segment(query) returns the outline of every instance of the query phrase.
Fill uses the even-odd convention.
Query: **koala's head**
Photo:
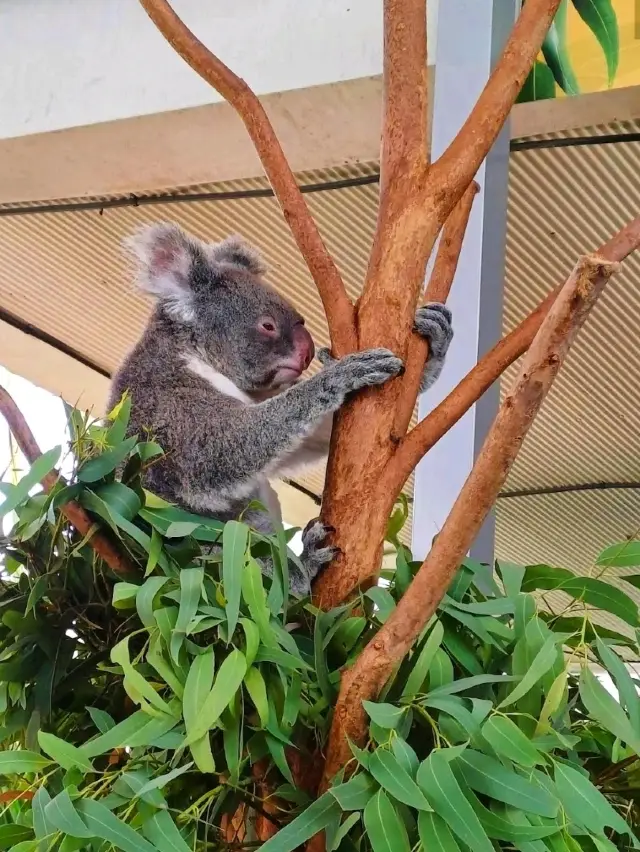
[[[259,254],[238,237],[231,237],[220,243],[205,243],[187,234],[174,224],[157,224],[144,228],[125,242],[138,260],[138,284],[157,299],[158,307],[180,339],[189,339],[200,355],[245,391],[266,391],[280,389],[294,382],[309,365],[314,357],[314,343],[304,324],[304,319],[286,300],[264,282],[265,267]]]

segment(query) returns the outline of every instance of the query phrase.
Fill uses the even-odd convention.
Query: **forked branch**
[[[407,434],[387,468],[383,487],[395,493],[400,490],[420,460],[458,421],[500,377],[505,370],[521,356],[529,347],[562,288],[558,287],[548,295],[530,315],[494,346],[431,413]],[[640,217],[633,220],[597,250],[596,255],[612,262],[620,262],[640,247]]]
[[[479,189],[478,183],[472,182],[446,221],[440,239],[432,273],[424,294],[424,301],[445,303],[448,298],[455,275],[474,199]],[[413,333],[410,340],[406,362],[406,371],[402,381],[402,389],[399,398],[392,438],[399,440],[404,436],[409,425],[419,391],[421,378],[429,352],[428,344],[425,338]]]
[[[447,212],[455,204],[475,175],[501,130],[531,69],[562,0],[527,0],[522,8],[497,64],[472,111],[453,141],[432,167],[430,178],[431,191],[447,191],[442,200]]]
[[[178,16],[166,0],[139,0],[146,12],[169,43],[183,59],[233,107],[245,125],[294,238],[312,276],[321,297],[328,322],[334,355],[338,357],[357,348],[353,306],[348,297],[339,271],[327,249],[302,195],[271,123],[259,99],[246,83],[234,73],[193,34]]]
[[[5,389],[0,386],[0,410],[27,461],[32,464],[42,455],[41,451],[24,417],[13,399]],[[122,553],[101,532],[95,531],[87,542],[94,550],[116,574],[132,575],[138,572],[136,566]],[[96,524],[82,507],[74,501],[70,501],[60,507],[62,513],[82,536],[87,536]],[[65,484],[64,480],[57,471],[52,471],[44,477],[41,483],[44,491],[48,493],[59,483]]]
[[[591,255],[580,259],[540,327],[528,352],[512,389],[502,404],[484,443],[482,450],[431,550],[404,596],[379,632],[358,657],[352,668],[343,674],[340,692],[333,719],[323,782],[325,788],[339,769],[345,765],[350,756],[348,740],[361,744],[366,733],[367,725],[362,702],[376,697],[396,664],[400,662],[437,608],[457,568],[478,532],[506,479],[528,430],[565,358],[575,336],[617,265],[597,255]]]

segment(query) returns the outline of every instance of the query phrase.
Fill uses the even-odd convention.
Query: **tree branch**
[[[401,443],[395,455],[390,461],[385,472],[383,487],[394,492],[400,490],[420,460],[437,442],[478,400],[509,366],[517,360],[529,347],[562,288],[560,287],[550,293],[529,316],[493,347],[432,412],[409,432]],[[596,252],[598,256],[613,262],[621,262],[640,246],[640,216],[630,222]]]
[[[362,701],[375,698],[396,664],[400,662],[437,608],[457,568],[478,532],[508,475],[526,434],[566,356],[572,342],[610,277],[619,265],[593,254],[580,259],[538,331],[512,389],[502,404],[477,460],[436,540],[410,586],[385,624],[360,654],[352,668],[343,674],[340,692],[334,713],[323,780],[323,790],[351,755],[347,738],[359,744],[363,742],[367,726]]]
[[[245,125],[283,212],[283,214],[320,294],[328,321],[334,356],[339,357],[357,348],[353,305],[348,297],[339,271],[328,251],[301,193],[270,121],[259,99],[244,81],[235,74],[192,33],[173,10],[167,0],[140,0],[141,5],[168,42],[184,60],[234,108]]]
[[[500,132],[531,69],[562,0],[528,0],[524,4],[500,57],[476,104],[459,132],[449,146],[432,167],[429,181],[431,192],[441,193],[440,200],[447,211],[456,203],[478,170]]]
[[[446,303],[455,275],[474,199],[479,189],[477,182],[472,182],[467,189],[447,220],[442,232],[432,273],[424,294],[424,303],[433,302]],[[422,375],[429,353],[428,343],[424,338],[414,332],[411,337],[406,362],[406,371],[403,378],[392,435],[394,440],[399,441],[405,434],[410,422],[419,392]]]
[[[4,417],[22,452],[31,465],[42,455],[40,449],[24,417],[10,394],[0,386],[0,412]],[[139,572],[138,568],[101,533],[95,531],[88,542],[94,550],[116,574],[132,575]],[[95,525],[94,521],[75,500],[60,506],[60,510],[81,535],[86,536]],[[41,483],[45,492],[50,492],[58,482],[66,484],[64,478],[56,471],[52,471],[44,477]]]

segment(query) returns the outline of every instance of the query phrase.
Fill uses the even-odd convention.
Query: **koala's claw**
[[[452,313],[446,306],[440,303],[430,303],[418,308],[414,323],[414,329],[428,341],[431,358],[444,359],[453,337]]]
[[[325,545],[327,537],[334,529],[314,518],[306,527],[302,535],[303,549],[301,560],[307,571],[310,583],[318,574],[322,568],[328,564],[339,555],[340,551],[338,547]]]

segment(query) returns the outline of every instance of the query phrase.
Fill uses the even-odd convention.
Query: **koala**
[[[125,243],[137,262],[137,283],[157,301],[143,334],[113,378],[109,402],[111,408],[127,390],[132,400],[129,434],[151,432],[166,454],[146,471],[145,486],[163,498],[187,510],[224,521],[240,517],[259,532],[270,534],[281,519],[279,503],[268,479],[294,472],[327,456],[333,415],[349,395],[363,388],[380,385],[402,372],[402,361],[385,348],[360,351],[335,360],[325,350],[318,354],[325,368],[305,381],[299,380],[314,358],[315,347],[301,314],[264,281],[265,267],[259,254],[237,236],[218,243],[204,243],[171,224],[156,224],[142,229]],[[329,530],[315,520],[304,529],[301,562],[290,565],[290,591],[299,596],[307,595],[314,577],[337,553],[325,544]],[[430,355],[423,378],[424,390],[439,376],[452,335],[450,311],[442,305],[430,305],[418,310],[415,329],[429,340]],[[274,567],[264,559],[261,568],[268,576]],[[258,501],[267,508],[260,512],[248,504]]]

